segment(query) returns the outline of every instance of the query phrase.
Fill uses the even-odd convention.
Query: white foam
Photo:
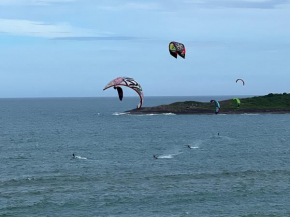
[[[196,146],[189,146],[190,149],[198,149],[200,147]]]
[[[170,155],[162,155],[157,158],[165,159],[168,159],[173,158],[173,155],[169,154]]]
[[[85,160],[87,160],[87,158],[79,156],[75,156],[75,158]]]
[[[164,113],[158,114],[154,113],[144,114],[136,114],[132,113],[131,115],[131,113],[121,112],[115,112],[111,115],[117,116],[124,115],[141,116],[159,116],[161,115],[172,116],[177,114],[171,113]],[[100,114],[99,112],[98,115]]]
[[[255,115],[261,115],[259,114],[249,113],[245,113],[240,115],[246,115],[250,116]]]
[[[179,153],[171,154],[166,154],[158,156],[158,158],[160,158],[163,159],[161,158],[166,159],[170,159],[177,155],[184,153],[182,152],[177,152]]]
[[[199,139],[195,140],[189,144],[185,146],[188,148],[192,149],[196,149],[200,148],[200,147],[204,142],[205,140],[204,140]]]
[[[173,113],[163,113],[159,114],[153,113],[151,114],[145,114],[148,116],[152,116],[165,115],[170,115],[168,116],[173,115],[177,115]]]
[[[127,115],[127,113],[123,112],[114,112],[112,115],[118,116],[123,115]]]

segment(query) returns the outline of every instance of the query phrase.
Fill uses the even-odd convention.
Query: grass
[[[236,100],[229,100],[219,101],[221,108],[221,112],[237,113],[244,112],[271,112],[284,111],[286,110],[290,112],[290,94],[285,93],[281,94],[275,94],[271,93],[264,96],[253,97],[247,98],[240,98],[241,103],[239,108],[238,108]],[[177,102],[167,105],[162,105],[154,107],[144,108],[141,109],[140,112],[163,112],[184,113],[198,113],[213,112],[215,108],[215,103],[206,102],[208,103],[193,101],[186,101],[184,102]]]

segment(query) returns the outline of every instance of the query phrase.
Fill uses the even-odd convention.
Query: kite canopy
[[[220,110],[220,106],[219,102],[215,100],[211,100],[210,103],[215,103],[215,107],[216,105],[215,110],[215,114],[218,114]]]
[[[240,102],[239,98],[233,98],[233,100],[236,100],[238,108],[240,107]]]
[[[236,83],[239,81],[240,81],[244,84],[242,85],[245,85],[245,83],[243,79],[238,79],[237,78]]]
[[[136,91],[138,94],[140,98],[140,102],[138,106],[137,107],[138,109],[142,107],[143,101],[143,97],[144,97],[143,93],[142,88],[133,78],[125,77],[119,77],[113,80],[105,86],[103,90],[105,90],[109,88],[114,87],[114,89],[117,89],[119,97],[119,98],[122,102],[123,96],[123,91],[121,87],[119,86],[125,86],[130,88]]]
[[[185,54],[186,52],[184,44],[176,42],[170,42],[169,45],[169,51],[172,56],[176,58],[177,58],[177,54],[178,55],[183,58],[185,59]]]

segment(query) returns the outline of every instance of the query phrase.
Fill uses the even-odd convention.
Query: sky
[[[145,96],[192,96],[215,95],[264,95],[270,93],[290,92],[290,0],[94,0],[0,0],[0,98],[45,97],[117,97],[117,93],[113,88],[103,91],[104,86],[116,77],[125,76],[131,77],[141,84]],[[182,42],[186,48],[186,59],[174,58],[169,54],[168,45],[172,41]],[[136,92],[124,87],[124,96],[136,96]],[[235,82],[237,78],[245,79],[245,86]]]

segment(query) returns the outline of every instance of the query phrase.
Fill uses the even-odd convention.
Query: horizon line
[[[68,98],[114,98],[117,96],[50,96],[46,97],[0,97],[0,101],[2,99],[53,99],[57,98],[61,99]],[[149,97],[204,97],[221,96],[262,96],[264,95],[259,95],[253,94],[255,95],[189,95],[171,96],[146,96],[146,98]],[[139,98],[139,96],[126,96],[126,98]]]

